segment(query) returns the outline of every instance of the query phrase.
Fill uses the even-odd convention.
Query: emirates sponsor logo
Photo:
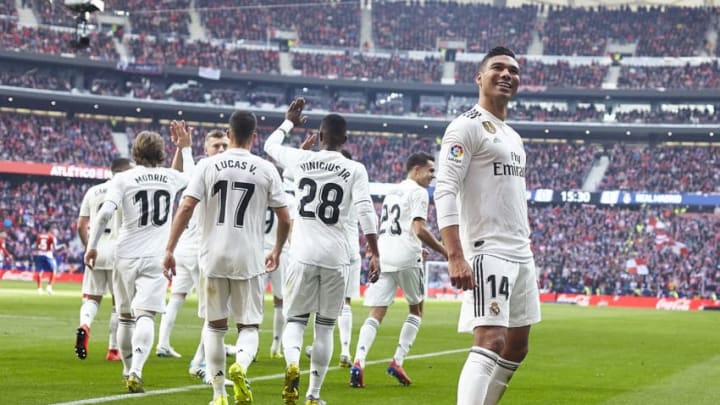
[[[656,310],[666,310],[685,311],[689,311],[691,303],[689,299],[682,299],[672,300],[663,298],[658,301],[656,305]]]

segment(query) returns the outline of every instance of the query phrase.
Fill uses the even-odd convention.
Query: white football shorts
[[[190,294],[195,287],[197,286],[199,274],[198,256],[179,256],[175,255],[176,263],[176,275],[172,278],[171,291],[173,293],[179,293]]]
[[[458,326],[458,332],[472,332],[476,326],[485,326],[521,327],[538,323],[541,319],[539,293],[537,285],[537,276],[534,261],[521,263],[513,262],[493,256],[485,255],[479,255],[472,258],[470,262],[476,282],[476,287],[472,290],[465,291]]]
[[[325,318],[335,319],[339,316],[344,302],[347,266],[335,269],[327,268],[295,262],[291,262],[287,269],[283,291],[284,300],[283,311],[286,318],[312,313],[316,313]]]
[[[253,325],[262,323],[263,317],[264,289],[264,277],[260,275],[249,279],[241,280],[222,278],[205,278],[205,320],[212,321],[226,319],[231,315],[236,324]]]
[[[424,301],[426,297],[426,287],[425,272],[420,262],[417,266],[391,272],[381,272],[380,276],[377,282],[370,284],[365,294],[364,306],[373,307],[386,307],[393,303],[398,287],[402,290],[403,294],[410,305],[415,305]]]
[[[168,281],[163,274],[162,256],[134,258],[117,258],[115,262],[115,268],[113,272],[113,286],[115,294],[117,313],[133,313],[137,310],[142,310],[160,313],[165,313],[165,298]]]
[[[113,295],[113,273],[112,269],[105,269],[93,268],[92,270],[86,267],[83,277],[82,288],[82,294],[86,295],[103,296],[108,292]]]

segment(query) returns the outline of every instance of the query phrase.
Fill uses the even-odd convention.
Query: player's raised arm
[[[302,115],[305,102],[303,98],[296,98],[290,105],[285,115],[285,120],[268,138],[265,142],[263,148],[267,154],[280,164],[281,167],[288,168],[299,159],[303,152],[298,149],[282,145],[285,138],[292,130],[293,128],[302,124],[306,121],[306,117]]]
[[[170,124],[171,141],[176,147],[175,155],[174,155],[171,167],[175,170],[190,174],[194,168],[195,164],[192,155],[192,132],[193,128],[186,126],[185,121],[177,121],[173,120]]]

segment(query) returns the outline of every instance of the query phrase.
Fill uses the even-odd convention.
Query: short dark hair
[[[482,70],[489,59],[493,57],[501,55],[505,55],[510,57],[516,60],[516,56],[513,51],[506,47],[498,46],[489,51],[483,58],[479,64],[478,71]]]
[[[131,167],[131,162],[129,159],[125,158],[116,158],[112,160],[111,165],[111,171],[113,174],[126,170]]]
[[[418,152],[411,155],[407,158],[406,163],[406,173],[408,173],[416,166],[422,166],[426,165],[430,161],[436,161],[432,155],[422,152]]]
[[[255,114],[249,111],[238,110],[232,114],[229,120],[230,131],[231,135],[237,143],[244,143],[255,133],[257,122]]]
[[[344,157],[350,160],[352,160],[352,155],[348,150],[344,149],[343,148],[340,152]]]
[[[344,144],[347,139],[347,124],[345,119],[340,114],[328,114],[322,119],[321,126],[329,144],[336,146]]]
[[[132,148],[134,161],[140,165],[150,167],[155,167],[164,163],[165,159],[165,144],[162,136],[155,132],[149,131],[141,131],[136,138]]]

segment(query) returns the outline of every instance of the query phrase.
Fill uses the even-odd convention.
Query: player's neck
[[[497,99],[493,99],[486,97],[481,96],[478,102],[479,106],[489,112],[502,121],[505,121],[507,116],[507,107],[508,101],[506,100],[495,98]]]
[[[229,144],[229,149],[242,149],[250,151],[252,147],[252,141],[246,143],[240,144],[234,143],[236,142],[231,141]]]

